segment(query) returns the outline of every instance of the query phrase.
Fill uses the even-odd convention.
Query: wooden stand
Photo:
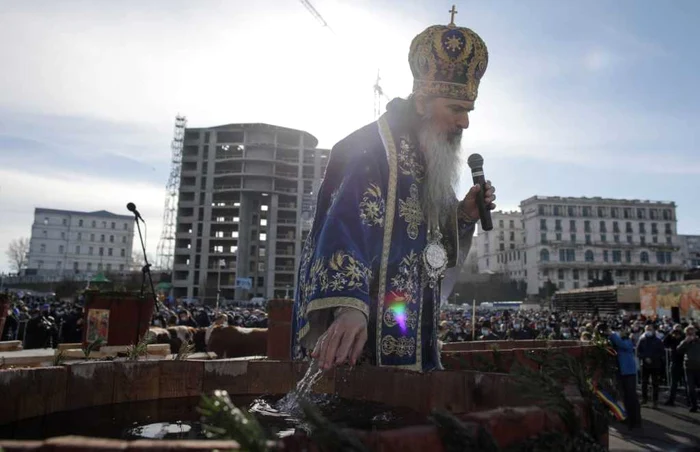
[[[152,294],[147,294],[142,297],[137,293],[129,292],[115,292],[85,291],[85,307],[83,335],[83,345],[93,342],[97,337],[101,337],[107,341],[104,345],[115,346],[125,346],[138,343],[148,329],[154,311],[155,301]]]

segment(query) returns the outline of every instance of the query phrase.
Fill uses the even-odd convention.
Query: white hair
[[[426,115],[418,133],[419,145],[424,154],[427,168],[422,190],[422,203],[426,220],[434,222],[442,220],[455,200],[454,188],[459,180],[461,164],[460,152],[461,140],[461,133],[455,134],[449,134],[439,130],[431,119],[430,115]]]

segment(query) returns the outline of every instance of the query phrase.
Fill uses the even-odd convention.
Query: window
[[[666,223],[665,226],[665,234],[671,234],[673,233],[672,229],[672,225],[670,223]]]
[[[612,253],[612,258],[613,262],[621,262],[621,251],[619,250],[613,250]]]
[[[545,206],[543,205],[538,205],[538,214],[541,215],[545,215]]]
[[[544,249],[540,251],[540,261],[543,262],[548,262],[549,260],[549,251],[545,249]]]
[[[119,267],[119,271],[124,271],[125,266],[123,265],[125,264],[120,264]]]
[[[78,226],[81,227],[83,227],[83,223],[84,223],[83,219],[80,219],[79,222]]]
[[[127,242],[127,238],[128,237],[124,236],[122,238],[122,243],[126,244],[125,243]]]
[[[43,267],[44,262],[43,260],[39,260],[37,264],[39,270],[40,269]]]
[[[670,210],[666,209],[662,211],[663,216],[663,220],[670,220],[672,219],[672,215]]]
[[[61,232],[61,239],[65,239],[65,232]]]
[[[649,263],[649,256],[648,252],[644,251],[643,250],[640,254],[640,261],[643,263]]]
[[[584,232],[591,232],[591,224],[589,220],[585,220],[584,223]]]
[[[599,226],[600,232],[607,232],[606,229],[606,225],[605,221],[600,221]]]
[[[627,243],[632,244],[633,242],[633,236],[631,235],[627,235]]]
[[[110,243],[114,243],[114,236],[112,235],[110,235],[110,240],[109,238]]]
[[[575,207],[573,206],[568,206],[567,209],[568,216],[574,217],[575,215]]]
[[[601,242],[605,242],[603,243],[607,242],[607,238],[605,234],[601,234]]]
[[[112,265],[113,264],[110,263],[106,264],[106,271],[111,271]]]
[[[96,226],[96,221],[93,220],[91,223],[91,225],[94,229]]]
[[[501,220],[499,220],[499,228],[504,228],[504,222],[501,218]]]
[[[575,243],[576,241],[576,234],[570,234],[570,239],[572,243]]]
[[[578,280],[579,278],[579,270],[577,269],[573,269],[572,274],[574,280]]]
[[[100,239],[101,242],[105,242],[105,235],[103,234],[101,234]]]
[[[62,267],[62,261],[58,261],[57,263],[56,261],[56,269],[60,270]]]
[[[73,270],[77,272],[79,269],[79,262],[74,262],[73,269]]]
[[[625,253],[625,261],[628,263],[632,262],[631,261],[631,252],[630,250],[626,250]]]
[[[63,218],[65,219],[62,219],[62,225],[64,225],[64,226],[68,224],[67,219]]]
[[[113,248],[109,248],[108,251],[108,256],[112,256],[113,254]]]
[[[540,219],[540,230],[542,230],[546,231],[547,229],[547,220],[545,219]]]
[[[646,233],[645,224],[646,223],[639,223],[639,232],[640,234],[644,234]]]
[[[90,241],[93,241],[94,243],[95,239],[95,234],[91,234],[90,237]]]
[[[46,217],[44,219],[44,224],[47,225],[49,224],[49,219],[50,218]]]
[[[80,254],[80,247],[79,245],[75,247],[75,254]]]
[[[672,245],[672,238],[671,236],[667,236],[666,239],[667,244]]]
[[[559,252],[559,260],[563,262],[571,262],[575,261],[575,250],[573,249],[560,249]]]
[[[121,249],[120,254],[121,257],[125,257],[125,251],[126,251],[125,249]]]
[[[564,270],[562,269],[558,269],[558,275],[557,275],[559,280],[563,280],[565,276],[564,274]]]
[[[64,252],[64,247],[65,246],[61,245],[59,247],[59,254],[65,253]]]
[[[82,234],[83,233],[79,232],[77,234],[77,240],[80,241],[82,240]]]
[[[658,252],[656,253],[657,263],[662,264],[666,263],[665,257],[666,257],[664,252]]]
[[[514,221],[515,220],[509,220],[509,227],[512,228],[510,229],[515,228]]]
[[[648,271],[644,271],[644,277],[643,275],[644,281],[650,281],[650,272]]]
[[[123,226],[123,228],[124,230],[128,230],[128,223],[124,223]]]
[[[514,243],[510,243],[509,247],[511,250],[515,249],[515,245]]]
[[[89,247],[88,252],[89,255],[93,255],[93,247]]]
[[[656,236],[652,236],[652,241],[654,244],[658,243],[658,237]]]
[[[541,233],[541,242],[542,244],[546,244],[547,242],[547,234],[545,233]]]
[[[41,231],[43,232],[43,237],[47,237],[47,231],[45,230]]]
[[[562,234],[560,233],[556,233],[556,241],[561,241],[562,239]]]
[[[115,222],[111,222],[111,229],[115,229],[116,228],[116,224]]]
[[[102,223],[102,228],[106,229],[107,227],[107,223],[108,222],[104,221]]]
[[[587,250],[585,253],[585,261],[588,262],[594,262],[594,254],[592,250]]]
[[[618,233],[620,232],[619,225],[617,221],[614,221],[613,224],[613,231],[614,233]]]
[[[562,229],[562,221],[560,219],[556,219],[558,220],[555,220],[555,231],[561,231]]]
[[[46,251],[46,246],[45,244],[41,244],[40,247],[40,251],[41,253],[45,253]]]
[[[603,260],[606,262],[608,262],[609,258],[608,260],[608,250],[604,250],[603,253]]]
[[[617,208],[611,208],[610,210],[612,219],[613,218],[619,218],[619,209]]]
[[[91,271],[92,269],[92,263],[87,263],[86,267],[87,271]]]
[[[570,232],[576,232],[576,221],[574,220],[570,220],[570,224],[569,226]]]
[[[632,224],[631,222],[626,222],[625,228],[625,232],[629,234],[633,233]]]
[[[559,290],[563,290],[565,289],[565,285],[564,281],[559,281],[558,284],[558,288]]]
[[[515,239],[515,232],[511,231],[509,236],[509,240],[512,241],[516,240]]]
[[[104,255],[104,249],[105,248],[101,247],[99,249],[99,255],[102,256]]]
[[[554,216],[561,216],[562,212],[562,210],[561,206],[555,205],[553,208],[553,212]]]
[[[592,208],[590,207],[583,207],[582,210],[582,215],[585,217],[591,217],[592,215]]]
[[[651,223],[651,233],[654,234],[658,234],[658,232],[657,223]]]
[[[637,211],[637,218],[640,219],[645,219],[646,217],[646,210],[641,208],[638,208]]]
[[[614,243],[618,243],[620,242],[620,238],[618,234],[614,235]]]
[[[504,243],[500,243],[499,248],[500,251],[504,251],[505,249],[505,245]]]
[[[597,210],[598,217],[605,217],[605,209],[602,207],[598,207]]]
[[[102,263],[98,263],[97,268],[98,271],[101,271],[103,266],[102,267]]]
[[[585,243],[588,245],[592,244],[591,243],[591,236],[590,234],[586,234],[585,237]]]
[[[645,245],[646,241],[645,236],[641,236],[640,239],[640,243],[641,245]]]

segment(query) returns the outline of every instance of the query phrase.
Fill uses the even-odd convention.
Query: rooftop
[[[127,220],[134,220],[134,216],[130,215],[120,215],[109,212],[105,210],[102,210],[90,212],[67,210],[53,209],[36,207],[35,210],[35,214],[45,214],[68,215],[77,215],[109,218]]]
[[[627,199],[621,199],[597,197],[572,197],[550,196],[544,196],[536,195],[521,201],[521,206],[542,201],[546,201],[552,203],[560,202],[565,203],[573,202],[577,203],[600,204],[616,204],[620,205],[624,204],[633,205],[641,204],[656,205],[664,205],[670,207],[675,207],[675,202],[671,201],[663,201],[643,200],[635,199],[631,200]]]
[[[213,129],[218,130],[238,130],[253,129],[281,132],[300,133],[304,134],[305,145],[307,142],[309,148],[316,148],[318,144],[318,139],[310,133],[305,131],[264,123],[232,123],[210,127],[188,127],[187,130],[209,130]]]

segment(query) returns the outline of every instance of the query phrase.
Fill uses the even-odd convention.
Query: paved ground
[[[665,451],[669,452],[692,451],[700,451],[700,413],[690,413],[687,406],[678,403],[675,407],[668,407],[661,405],[655,410],[648,406],[642,406],[642,417],[643,421],[642,428],[630,431],[624,424],[612,423],[610,430],[610,452],[624,451]],[[660,400],[665,400],[664,394]]]

